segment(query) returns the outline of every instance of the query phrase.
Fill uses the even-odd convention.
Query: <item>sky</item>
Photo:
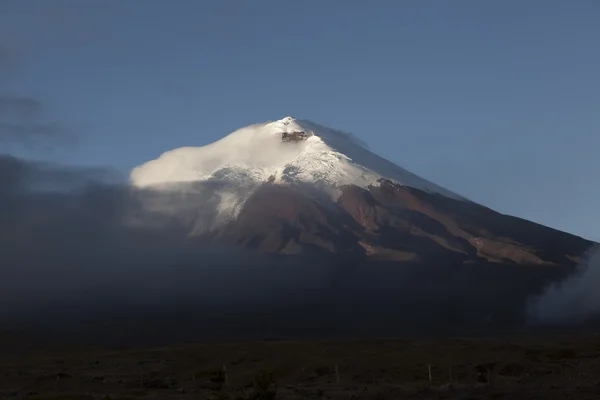
[[[555,0],[457,1],[268,0],[0,0],[0,95],[0,112],[35,115],[36,121],[18,134],[51,138],[46,145],[3,142],[0,130],[0,152],[76,165],[110,166],[127,175],[131,168],[175,147],[206,145],[241,127],[291,115],[355,134],[370,145],[372,151],[442,186],[503,213],[508,213],[600,241],[600,133],[600,50],[600,4],[597,0],[561,1]],[[7,104],[18,104],[18,110],[8,110]]]

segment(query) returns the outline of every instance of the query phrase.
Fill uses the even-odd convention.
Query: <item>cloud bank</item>
[[[89,304],[154,305],[158,306],[187,299],[198,303],[215,304],[283,303],[287,301],[302,301],[310,297],[310,285],[322,282],[322,276],[311,275],[317,270],[309,268],[295,269],[293,263],[213,246],[207,247],[187,237],[190,227],[182,220],[146,209],[141,200],[155,196],[153,192],[136,190],[118,181],[118,176],[102,168],[77,168],[25,161],[9,156],[0,156],[0,236],[0,303],[12,305],[3,310],[4,314],[21,315],[24,308],[53,303]],[[212,217],[208,202],[204,212],[208,222]],[[281,269],[287,262],[289,270]]]
[[[511,271],[505,271],[507,279],[494,275],[492,280],[480,266],[464,267],[460,271],[422,266],[398,265],[365,266],[351,260],[258,255],[238,249],[207,245],[191,235],[189,221],[147,208],[149,198],[164,201],[168,193],[132,188],[108,169],[69,167],[0,156],[0,300],[0,331],[17,328],[58,332],[60,338],[79,339],[99,336],[101,340],[120,338],[128,343],[144,344],[215,338],[262,338],[273,336],[312,337],[417,334],[436,334],[459,328],[476,335],[468,326],[480,326],[494,310],[512,317],[520,304],[516,293],[508,300],[497,294],[509,290],[502,284],[514,281]],[[211,197],[208,185],[199,197],[181,198],[181,191],[171,193],[172,197],[201,207],[206,219],[195,216],[194,220],[209,223],[217,212],[202,196]],[[478,282],[478,291],[472,291],[473,282]]]
[[[542,294],[531,301],[528,312],[532,322],[542,324],[581,324],[593,322],[600,318],[600,292],[597,287],[600,282],[600,247],[596,247],[589,251],[580,265],[577,273],[560,282],[549,285]]]
[[[120,338],[132,344],[162,343],[210,338],[264,338],[270,336],[302,337],[427,335],[500,333],[523,327],[521,317],[534,284],[547,278],[547,272],[542,269],[523,271],[522,267],[476,265],[453,268],[395,263],[367,265],[358,260],[261,255],[205,242],[190,233],[211,225],[219,214],[219,196],[236,185],[217,179],[174,192],[132,187],[111,169],[74,167],[25,160],[5,155],[0,157],[0,305],[0,329],[60,330],[60,337],[87,338],[99,335],[103,338]],[[537,305],[539,316],[569,315],[573,308],[583,307],[583,315],[593,315],[598,309],[588,307],[597,268],[590,267],[580,276],[548,292]],[[75,332],[72,336],[65,335],[64,330]]]

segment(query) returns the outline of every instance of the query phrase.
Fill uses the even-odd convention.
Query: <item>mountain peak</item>
[[[296,121],[296,118],[292,116],[288,116],[276,122],[281,122],[285,124],[286,123],[291,123]]]
[[[173,184],[186,183],[217,185],[222,188],[220,208],[226,216],[235,217],[252,191],[266,182],[289,185],[308,184],[326,192],[335,198],[340,195],[341,187],[352,185],[364,188],[380,185],[382,179],[406,186],[462,200],[461,196],[421,178],[369,151],[361,141],[352,135],[305,120],[300,120],[290,116],[277,121],[247,126],[236,131],[216,142],[201,147],[185,147],[168,151],[157,158],[135,168],[130,175],[133,186],[159,188],[168,185],[172,190]]]
[[[301,128],[300,123],[300,121],[296,118],[292,116],[288,116],[279,120],[273,121],[267,124],[267,126],[278,127],[282,127],[282,129],[291,128]]]
[[[311,131],[295,118],[291,116],[289,116],[280,120],[269,123],[265,127],[268,129],[273,130],[275,134],[280,136],[283,142],[297,142],[307,140],[309,137],[314,136],[314,132]]]
[[[157,158],[135,168],[130,175],[133,186],[154,188],[148,197],[141,195],[142,206],[153,214],[184,220],[190,235],[239,244],[264,251],[290,254],[306,251],[322,251],[400,261],[449,264],[486,260],[490,262],[545,265],[569,265],[590,243],[580,239],[494,212],[414,174],[372,152],[355,136],[308,121],[287,117],[279,120],[244,127],[211,144],[198,147],[186,147],[167,151]]]

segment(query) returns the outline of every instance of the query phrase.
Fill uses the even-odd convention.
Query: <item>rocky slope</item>
[[[579,237],[521,219],[501,214],[482,206],[399,185],[389,181],[382,181],[380,185],[365,188],[349,185],[343,187],[341,196],[334,202],[325,201],[291,186],[265,184],[250,197],[236,219],[212,234],[216,239],[271,253],[350,253],[357,257],[386,261],[411,261],[429,263],[455,264],[484,262],[554,266],[576,266],[582,254],[594,244]]]

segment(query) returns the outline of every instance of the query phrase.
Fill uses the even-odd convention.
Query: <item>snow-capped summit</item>
[[[350,184],[362,187],[377,185],[381,178],[388,179],[396,183],[455,198],[461,197],[418,176],[372,153],[354,136],[322,126],[307,120],[300,120],[289,116],[277,121],[247,126],[236,131],[214,143],[199,147],[185,147],[165,152],[158,158],[135,168],[131,174],[132,183],[139,187],[158,186],[175,183],[204,181],[216,178],[246,183],[271,181],[277,183],[303,182],[334,188]]]
[[[352,259],[364,257],[373,259],[414,262],[437,265],[486,262],[531,265],[573,265],[591,243],[579,238],[519,219],[504,215],[469,201],[374,154],[357,137],[305,120],[286,117],[277,121],[253,125],[238,130],[216,142],[200,147],[185,147],[169,151],[133,170],[130,177],[135,187],[154,189],[139,191],[141,203],[152,217],[166,215],[169,222],[174,218],[184,222],[188,235],[196,240],[218,241],[273,253],[349,254]]]

